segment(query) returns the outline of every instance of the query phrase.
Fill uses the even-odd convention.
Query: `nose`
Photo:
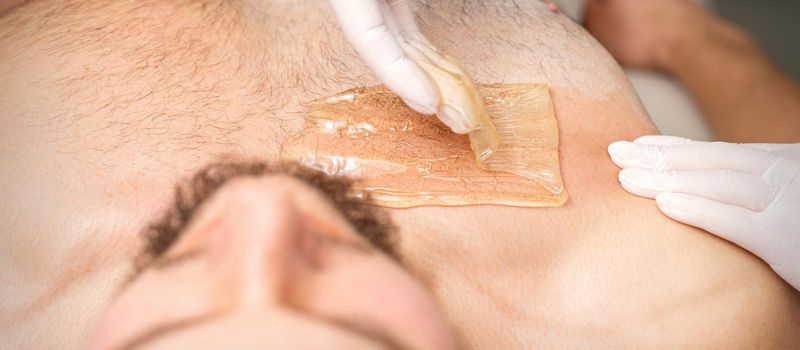
[[[207,244],[215,279],[222,295],[233,296],[234,302],[242,306],[263,306],[280,302],[292,281],[309,272],[309,267],[314,266],[317,246],[307,231],[303,215],[296,202],[307,198],[298,198],[295,184],[290,179],[272,178],[268,179],[245,179],[224,188],[222,205],[216,207],[220,211],[210,230]]]

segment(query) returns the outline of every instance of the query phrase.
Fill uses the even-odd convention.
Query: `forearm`
[[[787,143],[800,142],[800,86],[771,62],[758,46],[747,34],[717,18],[709,17],[700,27],[691,29],[684,38],[675,42],[668,58],[664,63],[664,68],[677,76],[689,89],[700,105],[717,139],[735,142],[764,142]]]

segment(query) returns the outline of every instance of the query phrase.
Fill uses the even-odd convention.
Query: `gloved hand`
[[[356,51],[387,87],[400,97],[410,107],[420,113],[428,115],[436,113],[440,120],[456,133],[465,134],[476,128],[477,124],[469,94],[463,87],[463,79],[470,79],[453,60],[437,51],[419,30],[406,0],[330,0],[337,17],[346,37]]]
[[[660,210],[674,220],[701,228],[741,246],[766,261],[774,271],[795,288],[800,290],[800,144],[738,144],[697,142],[682,138],[666,136],[644,136],[632,142],[614,142],[607,148],[613,161],[623,169],[618,175],[623,188],[636,195],[655,199]]]

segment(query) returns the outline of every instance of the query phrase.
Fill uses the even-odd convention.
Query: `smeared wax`
[[[491,167],[503,171],[489,171],[480,167],[473,156],[467,136],[454,134],[435,117],[420,115],[409,108],[397,97],[383,86],[352,89],[330,97],[312,101],[309,106],[304,128],[290,138],[283,148],[282,157],[296,160],[332,175],[352,176],[360,180],[355,190],[367,193],[373,203],[383,206],[401,208],[425,205],[444,205],[451,206],[489,204],[530,207],[557,206],[565,203],[567,196],[560,174],[558,154],[558,129],[548,89],[543,84],[480,84],[479,88],[489,114],[500,136],[500,145],[490,159]]]

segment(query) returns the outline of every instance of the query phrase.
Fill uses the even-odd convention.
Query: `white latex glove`
[[[796,289],[800,290],[800,144],[737,144],[697,142],[682,138],[666,136],[644,136],[632,142],[615,142],[607,148],[613,161],[623,169],[619,174],[619,180],[624,188],[635,195],[656,199],[659,209],[667,216],[677,221],[700,228],[735,243],[766,261],[774,271]]]
[[[476,128],[476,124],[464,97],[451,88],[457,81],[443,82],[434,80],[421,65],[426,62],[428,69],[438,69],[459,75],[463,73],[459,67],[435,49],[419,30],[406,0],[330,0],[346,38],[368,66],[372,69],[385,85],[401,98],[410,107],[420,113],[428,115],[436,113],[440,120],[456,133],[465,134]],[[441,79],[442,75],[436,75]]]

